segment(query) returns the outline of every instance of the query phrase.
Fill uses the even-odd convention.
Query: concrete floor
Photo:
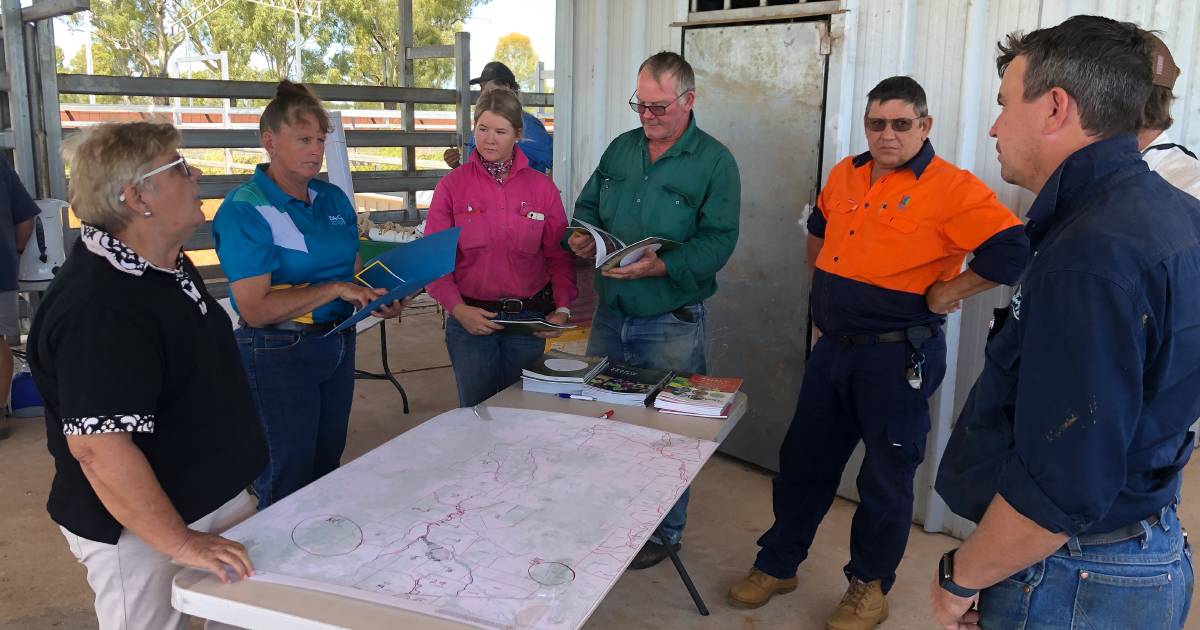
[[[755,611],[736,610],[724,602],[727,586],[744,575],[754,559],[757,536],[771,524],[770,473],[719,454],[710,461],[695,483],[682,557],[713,614],[700,618],[669,561],[646,571],[625,573],[585,627],[593,630],[625,628],[775,628],[818,629],[845,589],[841,569],[848,557],[849,527],[855,504],[838,499],[820,528],[809,560],[800,568],[801,588]],[[44,504],[53,471],[46,450],[42,419],[16,419],[13,437],[0,445],[0,629],[96,628],[83,568],[73,560],[58,530],[45,513]],[[410,395],[412,415],[401,415],[399,397],[390,384],[380,381],[358,381],[345,461],[349,461],[381,443],[456,405],[456,394],[437,314],[408,315],[401,326],[390,324],[392,366]],[[891,616],[884,628],[933,628],[928,611],[928,585],[941,552],[956,545],[951,537],[926,533],[915,527],[895,586],[889,597]],[[1198,469],[1193,465],[1186,470],[1184,525],[1200,524],[1200,498],[1194,491]],[[359,337],[359,366],[370,370],[379,368],[378,336],[373,330]],[[1187,627],[1200,628],[1200,614]]]

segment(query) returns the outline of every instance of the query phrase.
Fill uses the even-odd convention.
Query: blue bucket
[[[29,372],[19,372],[13,378],[11,394],[11,403],[12,415],[16,417],[35,417],[44,415],[44,403]]]

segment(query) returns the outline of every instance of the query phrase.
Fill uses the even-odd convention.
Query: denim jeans
[[[1184,627],[1193,586],[1191,555],[1175,509],[1172,505],[1164,509],[1157,524],[1145,527],[1146,533],[1132,540],[1102,545],[1077,546],[1075,539],[1043,561],[982,592],[979,604],[982,627],[991,630],[1019,629],[1026,630],[1122,630],[1136,628],[1140,630],[1176,630]]]
[[[458,321],[450,316],[445,325],[445,339],[457,385],[460,407],[473,407],[520,380],[522,369],[544,354],[545,339],[521,331],[515,326],[487,335],[473,335],[464,329]],[[541,317],[543,313],[525,310],[514,317],[531,318]]]
[[[234,332],[268,446],[268,466],[253,483],[261,510],[337,468],[345,446],[354,385],[355,336],[353,329],[329,337],[269,329],[242,327]]]
[[[588,356],[607,356],[611,362],[637,367],[673,370],[684,373],[705,373],[706,308],[703,302],[682,307],[693,321],[684,321],[671,312],[660,315],[643,317],[621,316],[605,310],[603,306],[598,307],[593,319],[587,350]],[[664,518],[661,527],[670,544],[679,543],[685,526],[690,493],[689,487]],[[651,540],[662,544],[656,535]]]

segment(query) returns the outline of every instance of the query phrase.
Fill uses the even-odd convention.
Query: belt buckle
[[[516,314],[522,312],[524,308],[523,300],[512,298],[504,298],[500,300],[500,312],[505,313]]]

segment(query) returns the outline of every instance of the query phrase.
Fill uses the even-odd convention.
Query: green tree
[[[184,46],[199,56],[227,52],[230,79],[272,81],[289,76],[294,56],[293,13],[247,0],[95,0],[92,8],[93,66],[95,74],[166,77],[170,74],[169,60]],[[394,86],[400,83],[401,71],[396,0],[323,0],[320,18],[301,17],[301,32],[306,39],[301,55],[303,81]],[[452,43],[454,33],[475,7],[490,0],[414,0],[414,44],[420,46]],[[414,84],[427,87],[444,86],[453,75],[452,60],[418,60],[414,67]],[[219,77],[219,64],[215,61],[190,66],[193,78]],[[83,49],[63,66],[81,74],[85,69]],[[149,102],[141,98],[106,98],[101,102]],[[72,16],[72,25],[81,26],[82,17]],[[186,75],[188,66],[181,66],[180,73]],[[312,0],[288,0],[299,4]],[[78,100],[68,94],[64,100]]]
[[[93,45],[93,73],[99,75],[122,75],[126,73],[128,68],[134,63],[126,52],[101,45]],[[61,62],[60,67],[63,72],[83,74],[87,73],[86,52],[85,46],[81,46],[70,60]],[[99,104],[111,104],[132,103],[147,104],[152,103],[152,98],[144,97],[97,96],[95,101]],[[72,103],[88,103],[88,96],[80,94],[60,94],[60,101]]]
[[[398,13],[396,0],[326,0],[338,34],[333,39],[340,45],[331,57],[331,79],[356,84],[394,86],[399,85],[402,71],[399,36],[397,27]],[[413,0],[414,46],[453,44],[453,35],[475,6],[483,5],[489,0]],[[414,85],[420,87],[442,87],[454,76],[453,62],[448,59],[414,61]]]
[[[175,3],[170,0],[97,0],[92,9],[94,53],[101,49],[108,49],[112,66],[104,69],[111,73],[120,75],[165,77],[169,74],[167,64],[170,57],[184,41],[184,32],[174,27]],[[78,14],[72,17],[72,24],[79,25],[82,18]],[[97,73],[101,73],[100,66],[94,63]]]
[[[510,68],[521,87],[522,91],[530,92],[534,90],[535,70],[538,57],[534,51],[529,37],[519,33],[510,33],[500,38],[491,59],[503,63]]]
[[[206,54],[224,51],[228,53],[231,79],[248,80],[279,80],[290,75],[295,52],[293,29],[293,13],[244,0],[231,0],[205,18],[193,38],[193,48]],[[321,18],[302,16],[300,20],[302,37],[306,38],[301,53],[301,80],[321,82],[327,78],[328,66],[323,51],[329,48],[336,33],[328,13],[329,2],[323,2]],[[254,69],[249,64],[253,54],[266,63],[266,69]],[[302,4],[298,0],[293,0],[293,6]],[[215,64],[210,64],[212,70],[219,70]]]
[[[169,59],[186,41],[195,54],[213,54],[223,51],[228,52],[230,79],[276,79],[286,77],[290,71],[294,54],[292,13],[244,0],[97,0],[92,9],[94,66],[96,74],[169,77]],[[301,17],[301,31],[306,40],[302,56],[302,73],[305,80],[322,79],[326,73],[327,65],[322,51],[328,48],[335,31],[324,18]],[[249,63],[255,53],[266,63],[266,70],[256,70]],[[218,62],[206,62],[205,67],[219,74]],[[102,49],[108,56],[107,63],[97,63]],[[79,15],[72,17],[72,23],[77,26],[83,21]]]

